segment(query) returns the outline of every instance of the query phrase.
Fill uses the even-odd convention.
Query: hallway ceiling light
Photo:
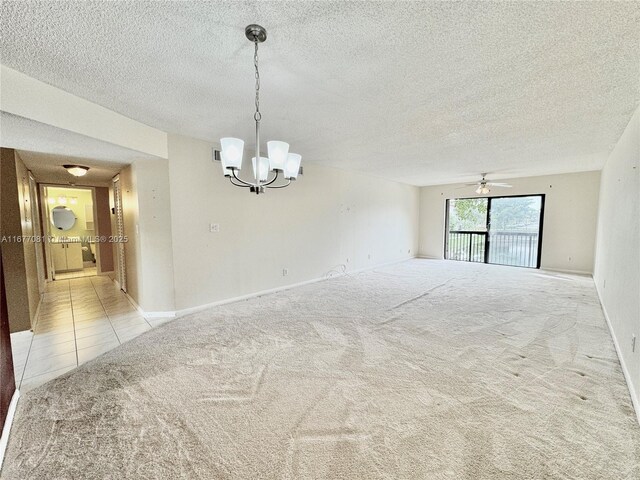
[[[78,165],[74,165],[66,164],[68,165],[63,165],[63,169],[64,167],[68,172],[69,173],[74,176],[79,177],[86,175],[89,169],[89,167]]]
[[[260,152],[260,129],[261,113],[259,107],[260,76],[258,66],[258,45],[266,40],[267,36],[266,30],[261,26],[253,24],[246,27],[245,32],[246,37],[254,43],[255,92],[255,111],[254,116],[256,136],[255,141],[255,156],[252,157],[253,179],[246,181],[240,178],[238,174],[242,167],[244,141],[238,138],[226,137],[221,139],[221,152],[215,151],[215,159],[221,161],[224,176],[235,186],[247,188],[252,192],[257,194],[264,193],[265,188],[285,188],[302,173],[301,162],[301,155],[289,152],[289,144],[282,141],[271,141],[267,142],[268,157],[261,157]],[[274,184],[281,174],[287,182]],[[271,171],[273,176],[269,178]]]

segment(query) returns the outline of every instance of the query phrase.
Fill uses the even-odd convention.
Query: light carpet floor
[[[414,259],[398,265],[318,283],[208,310],[170,322],[21,397],[2,472],[3,479],[600,479],[640,479],[640,433],[623,376],[591,279],[515,268]]]

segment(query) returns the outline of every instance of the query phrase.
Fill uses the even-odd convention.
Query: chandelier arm
[[[255,185],[251,183],[247,182],[246,182],[238,177],[235,172],[235,169],[230,170],[232,171],[233,178],[234,178],[242,184],[243,184],[242,186],[250,187],[254,187]]]
[[[291,184],[291,180],[288,180],[288,182],[286,184],[277,186],[269,186],[266,188],[284,188],[290,185]]]
[[[266,187],[274,183],[277,179],[279,174],[278,170],[275,170],[275,175],[272,180],[268,181],[268,182],[261,185]]]
[[[250,188],[250,185],[244,184],[242,184],[234,182],[232,178],[229,178],[230,183],[235,186],[245,188]]]

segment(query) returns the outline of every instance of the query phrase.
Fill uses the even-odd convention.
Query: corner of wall
[[[629,390],[640,423],[640,106],[635,111],[628,125],[604,165],[601,176],[597,228],[594,261],[594,282]]]

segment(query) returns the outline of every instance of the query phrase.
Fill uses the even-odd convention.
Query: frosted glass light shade
[[[485,186],[480,186],[482,187],[478,187],[478,190],[477,188],[476,193],[481,194],[486,194],[490,193],[490,189],[489,188]]]
[[[226,176],[226,170],[232,168],[241,169],[242,163],[244,145],[244,141],[240,139],[229,137],[220,139],[221,147],[221,160],[223,171]]]
[[[285,178],[290,179],[296,179],[298,175],[301,162],[301,155],[294,153],[289,153],[288,155],[286,164],[284,170],[284,174]]]
[[[285,142],[279,141],[268,141],[267,144],[269,161],[269,165],[271,170],[284,170],[286,161],[287,161],[289,148],[289,144]]]
[[[260,157],[259,167],[259,181],[266,181],[269,173],[269,164],[270,166],[269,158],[265,157]],[[256,176],[256,158],[252,156],[252,161],[254,177]]]
[[[79,177],[86,175],[89,169],[89,167],[78,165],[63,165],[63,169],[64,167],[71,175]]]

